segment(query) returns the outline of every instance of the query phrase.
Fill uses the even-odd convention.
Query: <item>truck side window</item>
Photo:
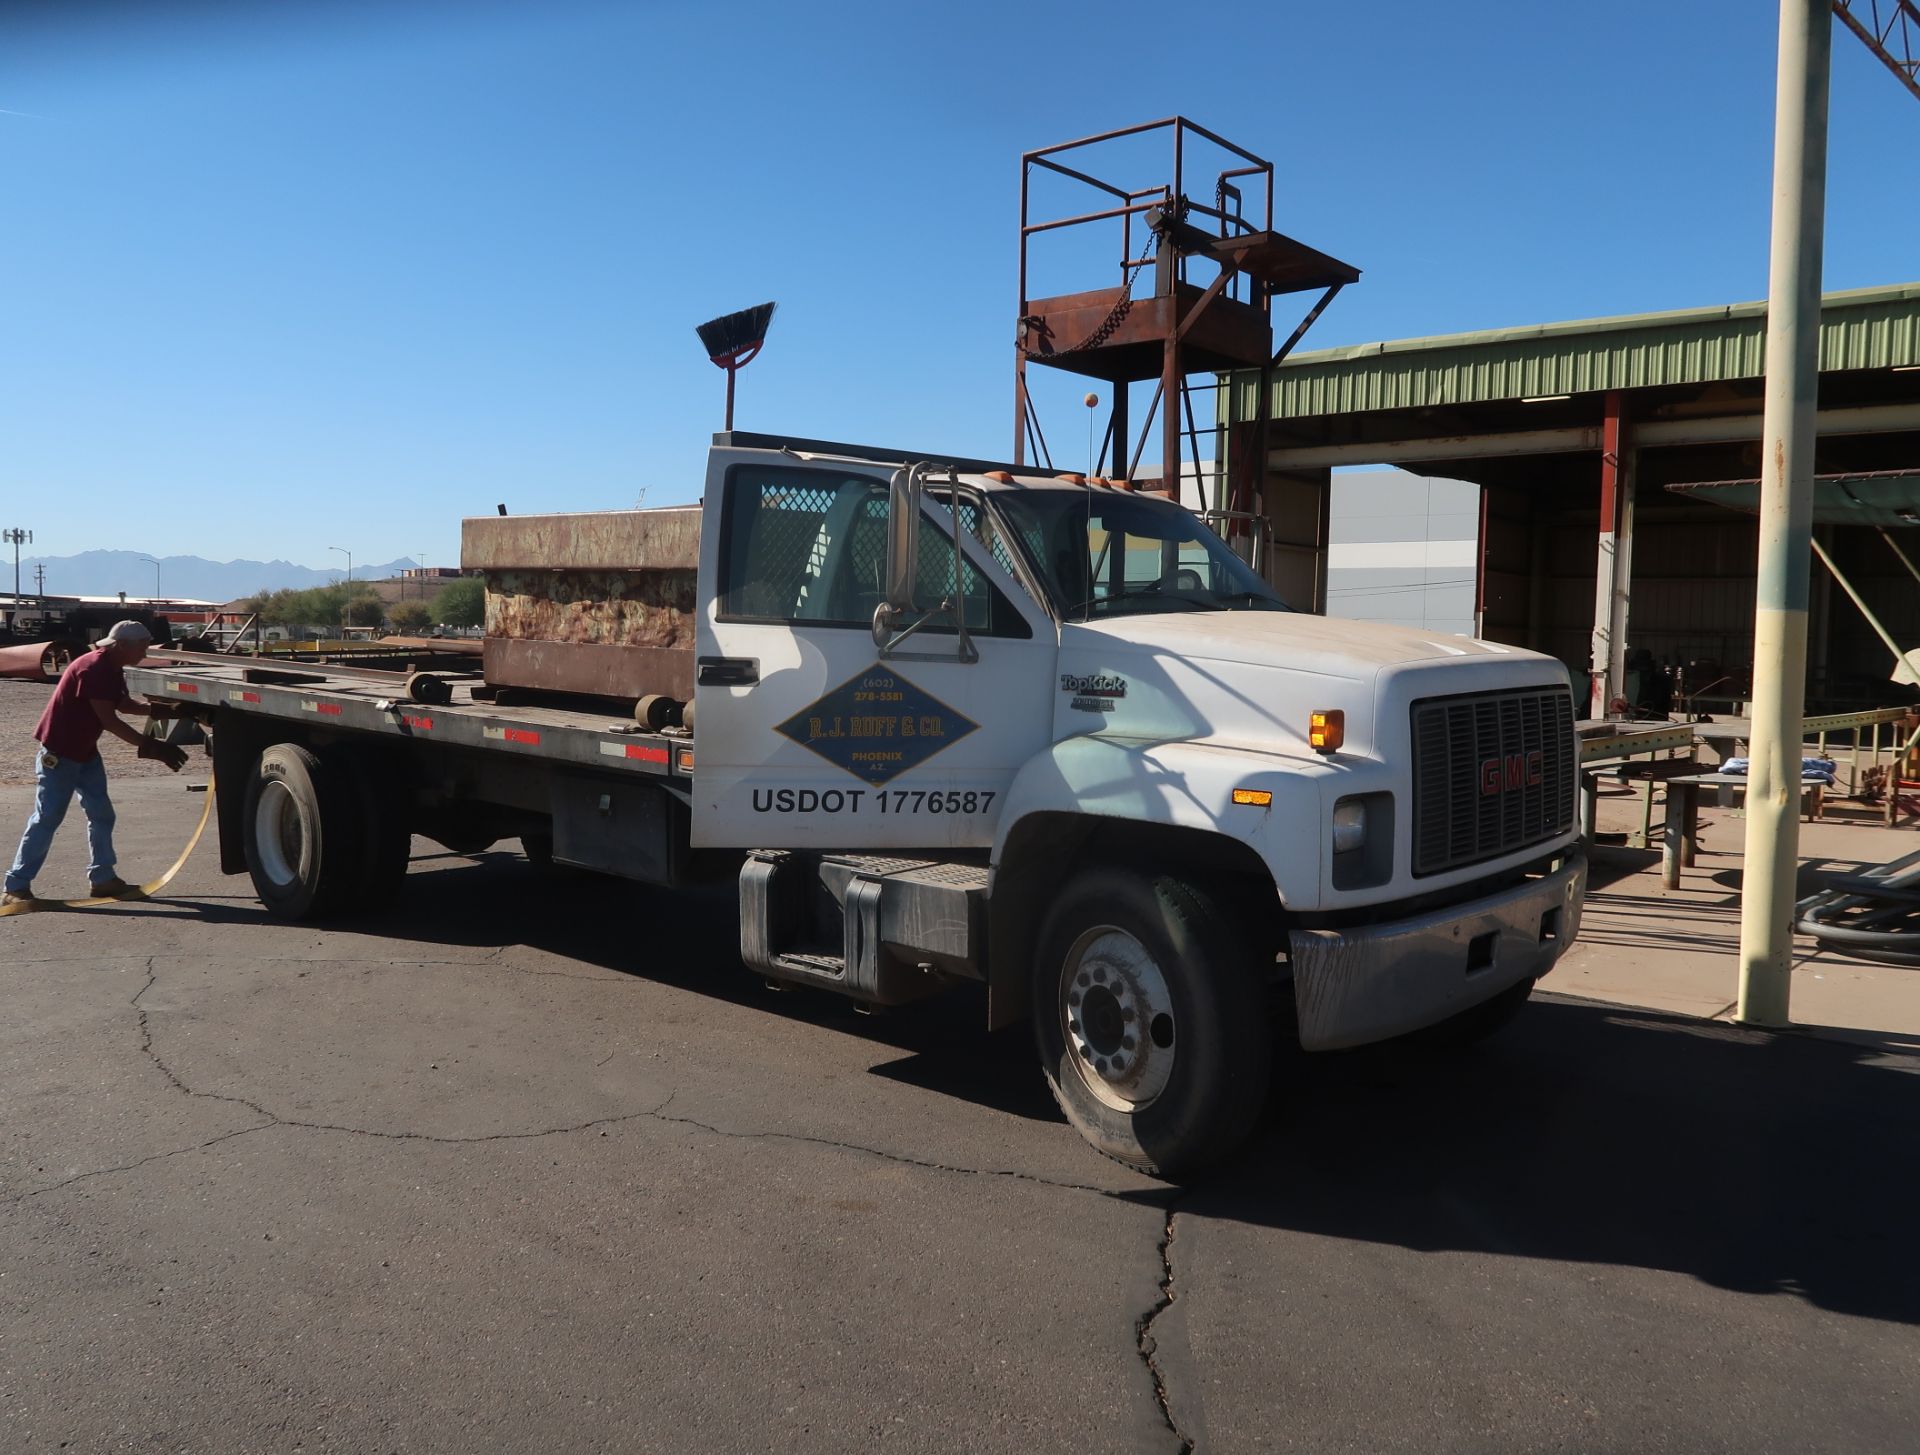
[[[869,476],[840,476],[817,470],[741,467],[728,477],[719,610],[723,619],[801,622],[869,629],[886,590],[888,481]],[[969,631],[991,635],[1030,637],[1027,621],[973,566],[963,562],[962,578]],[[954,549],[951,537],[930,517],[919,531],[918,594],[924,606],[934,606],[953,591]],[[980,530],[976,507],[963,502],[962,524]],[[935,503],[936,519],[947,508]]]

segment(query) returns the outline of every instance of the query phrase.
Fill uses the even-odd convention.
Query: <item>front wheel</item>
[[[1053,1094],[1069,1120],[1098,1151],[1122,1163],[1165,1177],[1193,1171],[1231,1152],[1250,1132],[1264,1103],[1272,1058],[1264,989],[1251,947],[1222,903],[1179,878],[1102,868],[1074,878],[1046,918],[1035,967],[1033,1012],[1040,1057]]]

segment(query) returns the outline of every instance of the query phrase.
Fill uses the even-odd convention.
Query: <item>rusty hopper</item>
[[[632,700],[657,693],[684,703],[693,697],[696,581],[701,511],[690,506],[634,511],[466,518],[462,523],[462,567],[482,573],[486,595],[483,673],[490,684]]]

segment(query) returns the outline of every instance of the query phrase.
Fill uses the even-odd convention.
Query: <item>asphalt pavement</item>
[[[1913,1270],[1920,1056],[1548,997],[1477,1052],[1445,1058],[1397,1048],[1286,1063],[1257,1143],[1231,1168],[1184,1188],[1140,1178],[1088,1151],[1051,1107],[1022,1027],[989,1037],[978,995],[870,1018],[823,994],[770,992],[739,968],[728,896],[681,897],[605,880],[540,875],[509,850],[454,857],[421,840],[399,914],[314,928],[272,922],[205,844],[162,902],[0,919],[0,1449],[31,1451],[1157,1451],[1911,1450],[1920,1421],[1920,1279]],[[123,874],[143,878],[173,858],[202,801],[170,778],[119,784]],[[85,876],[77,810],[39,887],[60,894]],[[0,787],[0,836],[18,833],[29,792]]]

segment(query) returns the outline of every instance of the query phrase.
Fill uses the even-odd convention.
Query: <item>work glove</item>
[[[171,771],[177,772],[184,767],[188,759],[188,754],[183,748],[152,738],[144,738],[136,753],[139,758],[162,761]]]

